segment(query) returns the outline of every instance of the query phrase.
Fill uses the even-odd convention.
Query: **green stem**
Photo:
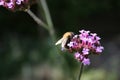
[[[56,39],[55,32],[54,28],[50,14],[47,4],[46,0],[40,0],[41,5],[43,9],[45,15],[46,21],[49,27],[49,32],[53,40],[53,43]]]
[[[49,33],[51,37],[52,41],[52,45],[54,48],[54,54],[59,53],[60,53],[56,46],[55,45],[56,40],[56,36],[53,23],[52,20],[49,10],[49,8],[48,8],[46,0],[39,0],[42,8],[44,12],[46,21],[48,25],[49,29]],[[62,55],[55,55],[54,58],[55,56],[58,57]],[[60,57],[62,58],[64,57]],[[62,59],[60,59],[62,60],[64,59]],[[58,63],[57,61],[56,63]],[[66,60],[64,60],[64,61],[65,61]]]
[[[83,69],[83,63],[81,63],[80,67],[79,76],[78,74],[78,79],[76,80],[80,80],[81,78],[82,73]]]
[[[49,30],[48,25],[46,24],[39,18],[38,18],[29,8],[26,12],[30,15],[37,24],[43,27],[48,30]]]
[[[46,23],[45,23],[32,12],[33,11],[27,10],[26,12],[33,18],[36,23],[39,23],[37,24],[43,27],[48,30],[49,33],[52,41],[52,46],[54,46],[55,53],[59,53],[59,51],[55,46],[56,37],[54,28],[50,14],[47,4],[46,0],[41,0],[37,1],[41,4],[41,6],[45,15]],[[41,2],[39,2],[39,1],[40,1]]]

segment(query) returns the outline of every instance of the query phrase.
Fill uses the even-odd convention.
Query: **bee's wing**
[[[63,38],[59,39],[55,44],[56,45],[61,44],[63,40]]]
[[[63,47],[64,49],[67,42],[68,38],[64,38],[61,45],[62,49]]]

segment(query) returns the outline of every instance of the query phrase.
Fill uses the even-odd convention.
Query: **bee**
[[[62,50],[68,49],[70,48],[66,45],[70,42],[71,38],[75,35],[74,34],[73,32],[67,32],[65,33],[64,33],[63,37],[56,42],[55,45],[61,44]]]

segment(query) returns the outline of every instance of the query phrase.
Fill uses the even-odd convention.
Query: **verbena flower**
[[[103,51],[104,47],[102,45],[101,47],[100,40],[101,38],[99,36],[98,37],[96,33],[90,33],[90,31],[80,30],[79,32],[81,33],[78,34],[73,36],[73,37],[67,45],[69,48],[67,49],[71,52],[75,52],[74,55],[75,59],[80,62],[81,62],[85,65],[89,65],[90,63],[89,55],[92,54],[99,54]]]
[[[0,0],[0,6],[2,6],[12,11],[23,10],[24,10],[28,9],[31,4],[37,0]]]

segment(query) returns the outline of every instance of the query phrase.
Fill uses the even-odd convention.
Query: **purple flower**
[[[72,47],[74,43],[75,42],[71,42],[67,44],[67,46]]]
[[[90,65],[90,59],[86,58],[84,58],[82,62],[84,65]]]
[[[78,61],[82,61],[84,57],[83,55],[82,55],[78,52],[74,53],[75,60],[76,58]]]
[[[74,52],[75,52],[74,57],[75,55],[75,59],[79,61],[80,62],[81,62],[85,65],[89,65],[90,63],[90,59],[88,58],[90,54],[94,53],[95,54],[101,53],[103,51],[104,47],[102,45],[101,47],[100,40],[101,38],[99,36],[98,37],[96,33],[90,33],[90,31],[81,30],[80,32],[79,30],[80,34],[77,34],[73,36],[73,37],[68,44],[67,44],[69,48],[68,49],[69,51]]]
[[[85,48],[83,48],[82,52],[84,55],[88,55],[89,53],[89,49]]]
[[[80,54],[81,53],[77,52],[74,54],[76,60],[77,59],[79,62],[80,58]]]
[[[24,0],[17,0],[16,3],[16,4],[20,5]]]
[[[100,41],[101,38],[95,33],[91,33],[90,31],[81,30],[80,29],[79,34],[74,35],[71,37],[69,41],[68,40],[66,46],[67,44],[67,50],[70,52],[74,52],[74,58],[78,61],[84,64],[85,65],[89,65],[90,64],[90,60],[89,57],[91,54],[95,54],[102,53],[102,52],[104,48],[105,47],[101,46]],[[64,47],[62,47],[62,50],[64,50]]]
[[[94,37],[98,36],[97,35],[96,33],[91,33],[90,35]]]
[[[4,1],[0,0],[0,5],[4,5]]]
[[[14,6],[13,2],[10,2],[8,3],[5,4],[9,7],[7,8],[12,8],[10,9],[14,8]]]
[[[20,10],[24,10],[23,11],[29,8],[29,7],[32,3],[36,1],[37,0],[0,0],[0,6],[2,6],[12,11]]]
[[[101,53],[103,51],[104,47],[102,46],[100,46],[96,48],[96,52],[99,53]]]

